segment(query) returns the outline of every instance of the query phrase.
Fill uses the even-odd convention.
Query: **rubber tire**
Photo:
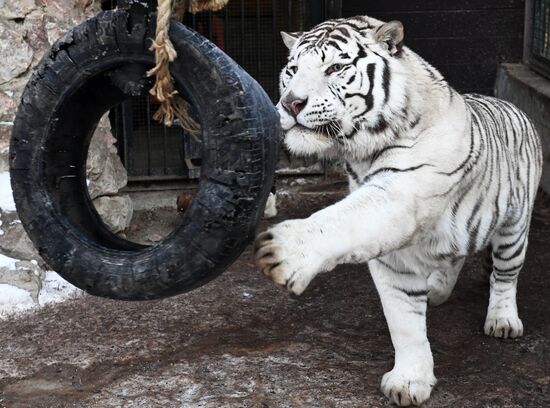
[[[170,35],[179,56],[170,67],[178,90],[198,109],[202,128],[202,174],[197,193],[178,227],[158,245],[147,247],[121,239],[107,229],[91,202],[86,185],[85,165],[90,139],[102,115],[131,95],[144,94],[151,86],[151,80],[145,78],[145,72],[155,64],[149,48],[155,29],[156,15],[143,4],[135,3],[128,9],[103,12],[76,27],[57,42],[39,64],[24,92],[14,125],[10,149],[11,182],[18,214],[29,236],[45,261],[67,281],[93,295],[117,299],[138,300],[167,297],[193,289],[216,277],[238,257],[253,237],[271,188],[281,131],[277,114],[269,98],[262,89],[241,67],[205,38],[173,20]]]

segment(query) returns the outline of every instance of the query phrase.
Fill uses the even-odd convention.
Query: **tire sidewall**
[[[30,237],[47,263],[70,282],[92,294],[121,299],[148,299],[168,296],[192,289],[205,283],[223,271],[237,258],[251,238],[264,206],[271,186],[280,129],[270,101],[259,85],[232,60],[200,35],[176,22],[172,22],[171,35],[178,57],[171,65],[171,71],[179,91],[189,96],[199,112],[203,129],[203,167],[199,189],[181,223],[169,237],[156,246],[134,251],[114,250],[90,239],[74,228],[52,203],[51,191],[43,180],[48,163],[46,148],[58,112],[74,91],[89,79],[120,63],[135,61],[153,63],[153,57],[147,50],[150,41],[146,34],[140,50],[138,36],[120,41],[119,24],[127,12],[123,10],[103,13],[72,30],[57,43],[39,65],[24,94],[15,123],[10,152],[10,167],[15,201],[21,219]],[[78,41],[85,29],[92,41]],[[71,54],[88,55],[76,64]],[[97,41],[118,36],[119,42]],[[96,38],[89,35],[90,27],[96,30]],[[154,32],[153,23],[148,23],[148,33]]]

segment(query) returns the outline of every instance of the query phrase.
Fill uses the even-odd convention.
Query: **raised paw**
[[[291,220],[277,225],[258,235],[255,242],[255,263],[262,273],[279,285],[298,295],[303,292],[316,274],[320,271],[322,263],[321,257],[314,247],[315,240],[310,238],[311,230],[304,220]]]
[[[381,385],[381,389],[385,396],[392,402],[399,406],[409,406],[411,405],[418,406],[429,399],[432,390],[436,383],[436,379],[431,372],[423,378],[419,378],[415,375],[412,379],[410,375],[404,374],[395,368],[391,371],[386,373],[383,377]]]
[[[522,322],[517,315],[511,312],[509,316],[492,316],[488,315],[485,323],[484,330],[486,335],[498,338],[515,338],[523,335],[523,326]]]

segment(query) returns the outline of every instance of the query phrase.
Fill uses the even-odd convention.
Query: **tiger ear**
[[[283,41],[286,46],[289,50],[293,48],[298,39],[302,36],[303,32],[292,32],[292,33],[281,31],[280,33]]]
[[[404,37],[404,29],[403,25],[400,21],[394,20],[384,24],[377,29],[375,33],[375,38],[377,42],[381,43],[386,45],[390,54],[394,55],[401,50]]]

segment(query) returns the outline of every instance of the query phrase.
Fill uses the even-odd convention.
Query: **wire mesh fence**
[[[278,100],[278,83],[279,71],[285,64],[288,51],[280,38],[280,31],[304,31],[324,18],[324,0],[231,0],[225,8],[219,11],[185,15],[183,23],[205,36],[230,56],[260,83],[274,102]],[[114,109],[111,115],[115,136],[119,142],[119,150],[130,180],[155,180],[181,178],[198,178],[200,174],[200,146],[179,127],[167,128],[153,120],[152,116],[158,107],[153,98],[146,96],[132,97]],[[279,167],[303,167],[312,163],[292,163],[289,157],[283,153],[282,162]],[[113,9],[118,5],[116,0],[102,1],[103,9]]]
[[[530,53],[530,62],[541,71],[550,77],[550,0],[533,0],[532,27],[532,37]]]

